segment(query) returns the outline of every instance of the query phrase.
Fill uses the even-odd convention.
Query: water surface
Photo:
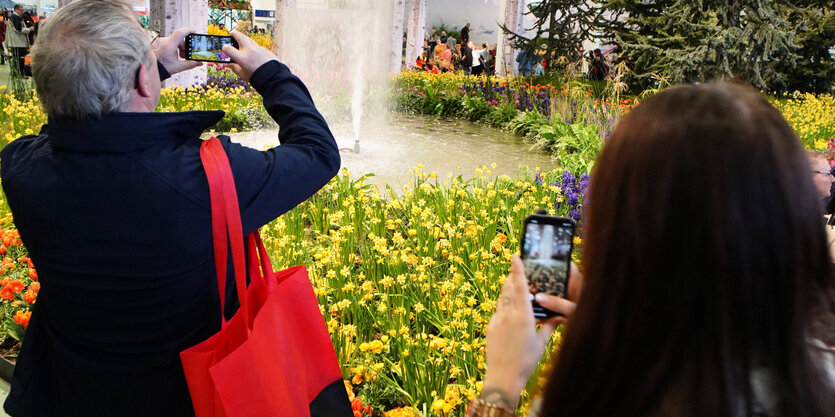
[[[398,189],[410,181],[413,175],[407,172],[422,163],[424,172],[436,172],[440,179],[444,179],[450,173],[468,178],[475,176],[476,167],[495,164],[496,168],[490,167],[491,176],[515,175],[524,167],[539,171],[554,169],[558,164],[548,155],[538,151],[529,151],[530,146],[515,134],[459,120],[446,120],[423,116],[392,114],[385,121],[368,123],[361,127],[360,154],[342,150],[342,167],[349,169],[353,178],[371,172],[376,176],[368,182],[379,184],[388,184]],[[232,140],[257,149],[264,149],[278,144],[277,129],[231,134]],[[340,147],[353,149],[354,145],[352,123],[331,124],[332,130]]]

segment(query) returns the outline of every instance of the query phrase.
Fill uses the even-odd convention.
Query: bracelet
[[[515,413],[506,406],[488,402],[481,397],[477,397],[471,402],[465,415],[465,417],[515,417]]]

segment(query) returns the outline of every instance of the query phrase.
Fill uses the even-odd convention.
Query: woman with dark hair
[[[24,12],[22,16],[23,22],[26,27],[34,28],[36,23],[29,12]],[[35,34],[34,30],[28,33],[28,41],[30,46],[34,44],[34,38]]]
[[[502,416],[514,408],[556,325],[570,320],[551,374],[541,396],[541,408],[535,416],[625,416],[835,416],[835,378],[831,351],[810,333],[816,316],[833,312],[824,295],[833,288],[833,272],[821,219],[822,211],[800,142],[782,116],[759,93],[741,86],[713,84],[671,88],[642,103],[624,118],[602,151],[592,179],[584,227],[584,277],[578,303],[537,294],[538,303],[566,317],[545,321],[537,333],[522,264],[515,258],[487,334],[487,372],[482,393],[471,405],[470,416]],[[579,277],[573,274],[569,297],[577,297]]]

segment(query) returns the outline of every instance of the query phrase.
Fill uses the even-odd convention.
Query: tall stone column
[[[403,25],[405,14],[405,10],[406,0],[393,0],[392,3],[393,7],[392,22],[392,48],[390,53],[391,57],[391,71],[395,73],[400,72],[403,52]]]
[[[280,60],[284,60],[284,32],[286,25],[286,20],[288,16],[287,11],[288,8],[294,8],[296,4],[295,0],[275,0],[275,15],[274,44],[274,51]]]
[[[150,0],[150,28],[159,31],[161,36],[168,36],[176,29],[183,27],[192,27],[199,33],[206,33],[208,24],[208,2],[204,0]],[[207,78],[206,65],[174,75],[163,83],[165,87],[177,85],[187,87],[205,83]]]
[[[427,0],[410,0],[410,6],[408,20],[407,41],[406,56],[405,58],[407,67],[413,67],[417,58],[421,55],[423,49],[423,45],[425,34],[425,16],[427,5]]]
[[[500,28],[498,35],[497,46],[497,57],[496,70],[499,76],[514,75],[518,74],[518,65],[515,59],[516,55],[515,50],[512,46],[510,40],[510,36],[506,35]],[[499,22],[515,33],[520,34],[524,32],[523,21],[523,16],[526,0],[501,0],[499,11]]]

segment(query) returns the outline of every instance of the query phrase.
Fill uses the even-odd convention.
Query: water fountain
[[[369,182],[399,189],[414,178],[408,171],[422,162],[428,171],[436,171],[441,180],[449,173],[471,177],[478,166],[498,163],[498,168],[491,168],[492,175],[515,175],[521,167],[551,169],[557,165],[547,154],[528,152],[528,147],[513,133],[460,121],[445,120],[429,117],[389,113],[393,9],[391,0],[298,0],[286,9],[282,45],[277,46],[279,56],[307,85],[318,108],[325,117],[342,151],[342,167],[349,169],[353,175],[376,174]],[[246,132],[233,134],[232,139],[257,149],[263,149],[277,145],[275,129],[267,131]]]
[[[391,2],[386,0],[354,0],[338,2],[307,2],[287,9],[283,35],[283,45],[279,47],[279,55],[308,86],[318,106],[330,123],[338,122],[350,117],[353,128],[353,148],[342,148],[355,154],[360,152],[360,139],[364,124],[387,107],[381,102],[386,94],[368,90],[369,85],[386,85],[388,73],[387,55],[391,42]],[[373,123],[380,123],[375,119]]]

